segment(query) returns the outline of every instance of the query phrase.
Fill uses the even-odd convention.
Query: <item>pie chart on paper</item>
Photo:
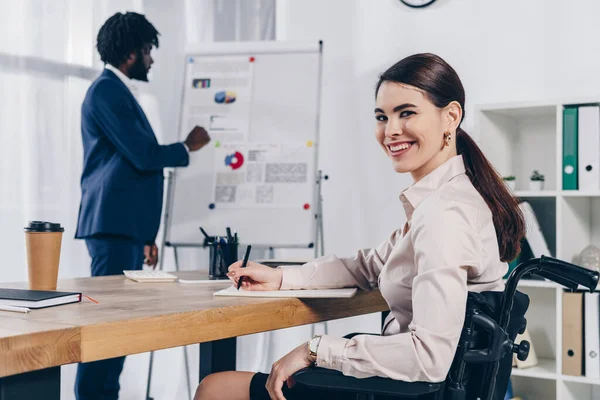
[[[232,154],[227,155],[225,158],[225,165],[229,167],[233,170],[237,170],[237,169],[241,168],[244,162],[244,158],[242,154],[237,151]]]
[[[236,101],[236,93],[232,91],[220,91],[215,94],[215,98],[214,99],[216,103],[221,104],[228,104],[232,103]]]

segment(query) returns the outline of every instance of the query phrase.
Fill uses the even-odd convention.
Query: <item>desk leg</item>
[[[0,400],[28,400],[33,399],[56,400],[60,400],[60,366],[41,370],[0,378]]]
[[[236,337],[232,338],[203,343],[200,344],[200,354],[199,358],[200,362],[199,367],[199,375],[200,381],[208,375],[215,372],[230,371],[234,371],[236,368]]]

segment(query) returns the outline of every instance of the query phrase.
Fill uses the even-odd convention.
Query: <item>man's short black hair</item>
[[[128,12],[124,14],[118,12],[108,19],[100,29],[97,38],[97,49],[103,62],[118,67],[127,59],[132,52],[140,51],[144,45],[149,44],[153,45],[158,48],[159,43],[158,38],[159,33],[151,23],[146,19],[144,15],[133,12]]]

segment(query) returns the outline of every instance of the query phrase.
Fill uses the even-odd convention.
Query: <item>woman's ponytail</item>
[[[520,253],[520,242],[525,233],[525,222],[517,200],[508,189],[497,172],[471,137],[459,127],[456,133],[456,139],[457,153],[463,156],[466,172],[473,185],[483,198],[490,209],[493,217],[499,248],[500,257],[502,261],[512,261]]]

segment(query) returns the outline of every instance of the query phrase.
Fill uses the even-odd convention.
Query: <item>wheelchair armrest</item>
[[[300,385],[310,388],[326,389],[344,391],[355,393],[368,393],[378,395],[401,395],[405,397],[416,397],[437,392],[443,389],[443,382],[438,383],[420,382],[410,382],[396,381],[391,379],[378,377],[363,378],[361,379],[343,375],[340,371],[326,369],[315,367],[311,367],[300,370],[293,375],[295,382]]]

